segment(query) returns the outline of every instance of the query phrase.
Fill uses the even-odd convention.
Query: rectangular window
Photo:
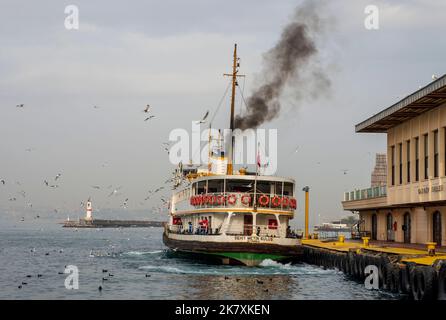
[[[407,154],[406,152],[407,160],[407,183],[410,183],[411,179],[410,178],[410,141],[409,139],[406,143],[407,149]]]
[[[403,164],[402,159],[402,144],[401,142],[398,146],[399,150],[398,149],[399,155],[399,184],[402,184],[403,179],[402,178],[403,171],[402,168]]]
[[[435,130],[434,133],[434,177],[438,177],[439,175],[439,166],[438,143],[438,130]]]
[[[424,179],[428,179],[429,177],[428,154],[428,134],[425,134],[424,137]]]
[[[415,181],[419,181],[419,137],[416,137],[415,140]]]
[[[393,145],[391,148],[391,184],[392,186],[395,185],[395,148]]]

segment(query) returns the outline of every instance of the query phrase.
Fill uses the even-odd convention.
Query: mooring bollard
[[[436,246],[436,242],[427,242],[426,245],[427,245],[428,253],[430,256],[434,256],[436,254],[435,251]]]
[[[370,238],[368,237],[362,237],[363,242],[363,246],[366,247],[368,247],[369,246],[369,242]]]
[[[340,243],[344,243],[345,237],[344,235],[339,235],[338,238],[338,242]]]

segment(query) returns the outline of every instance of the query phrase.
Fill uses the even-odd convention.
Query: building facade
[[[375,166],[373,171],[371,175],[371,188],[385,186],[387,185],[387,161],[386,154],[381,153],[377,153],[379,154],[376,154]]]
[[[378,132],[385,133],[387,137],[387,174],[385,186],[376,184],[382,165],[375,169],[376,175],[372,177],[372,188],[346,193],[344,197],[343,209],[359,213],[362,222],[361,227],[364,232],[369,233],[372,239],[378,240],[411,243],[435,242],[439,245],[446,246],[446,87],[446,75],[424,87],[402,100],[356,126],[356,132]]]

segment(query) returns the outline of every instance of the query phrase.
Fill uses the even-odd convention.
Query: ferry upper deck
[[[210,175],[198,177],[192,180],[189,186],[173,195],[172,204],[172,214],[178,215],[196,212],[222,211],[245,212],[256,211],[259,213],[269,213],[293,215],[297,205],[294,195],[294,179],[272,176],[258,176],[246,174],[240,175]]]

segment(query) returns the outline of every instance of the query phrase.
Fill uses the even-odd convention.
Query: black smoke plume
[[[281,108],[280,97],[286,85],[292,88],[294,96],[299,99],[305,98],[312,99],[318,98],[320,92],[324,92],[330,85],[330,81],[321,68],[317,59],[318,50],[315,39],[318,35],[322,34],[327,21],[320,18],[318,14],[321,8],[321,2],[307,0],[297,9],[291,22],[286,25],[277,44],[265,54],[263,73],[265,79],[246,101],[246,113],[235,117],[235,127],[244,130],[250,128],[256,128],[262,124],[277,117]]]

